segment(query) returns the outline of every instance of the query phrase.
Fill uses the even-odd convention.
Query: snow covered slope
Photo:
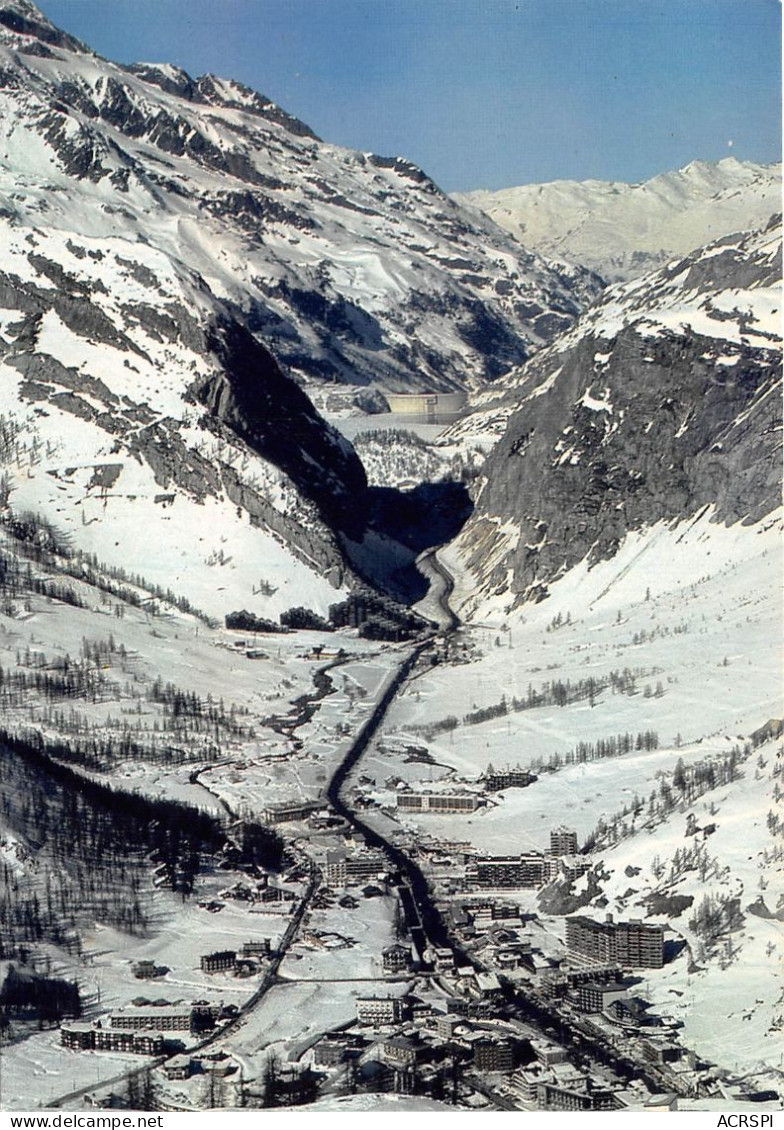
[[[585,558],[590,563],[613,555],[629,532],[710,509],[716,521],[754,523],[781,504],[781,228],[774,223],[765,231],[724,238],[665,269],[611,290],[565,335],[521,370],[505,396],[486,395],[476,414],[455,427],[455,435],[474,440],[486,429],[506,429],[485,464],[474,514],[454,545],[470,577],[470,607],[543,597],[554,580]]]
[[[582,877],[567,890],[523,893],[525,911],[539,913],[550,932],[563,942],[565,914],[578,911],[600,921],[610,911],[620,920],[638,918],[666,925],[668,939],[686,947],[660,971],[647,971],[638,993],[655,1004],[654,1011],[684,1023],[683,1042],[717,1063],[752,1078],[766,1065],[758,1086],[781,1089],[780,1036],[782,1021],[780,973],[784,903],[780,809],[782,763],[781,740],[766,723],[781,716],[782,528],[779,514],[749,525],[716,523],[708,512],[689,521],[664,521],[628,534],[615,557],[590,565],[586,559],[552,585],[548,599],[507,614],[504,596],[483,602],[482,618],[463,633],[463,661],[429,670],[390,715],[376,763],[365,762],[379,784],[379,799],[390,802],[381,784],[400,775],[416,787],[433,788],[433,778],[472,782],[489,766],[523,765],[539,776],[530,788],[505,790],[467,820],[465,815],[405,814],[404,824],[446,842],[469,838],[480,854],[499,855],[547,849],[549,829],[565,822],[592,851],[593,883]],[[531,687],[590,679],[605,689],[569,704],[522,708]],[[616,734],[655,732],[659,747],[592,759],[573,755],[580,743],[588,749]],[[413,766],[391,755],[415,740],[430,756]],[[690,774],[713,766],[713,787],[691,789]],[[723,779],[719,771],[736,746],[740,751],[732,779]],[[610,675],[626,670],[635,674],[629,688],[612,687]],[[443,557],[456,573],[461,563],[451,549]],[[452,716],[458,725],[435,732],[439,722]],[[489,710],[504,698],[508,710]]]
[[[26,222],[80,237],[111,237],[144,242],[199,275],[214,294],[238,309],[249,327],[289,371],[299,376],[400,390],[462,388],[498,377],[568,325],[598,290],[598,281],[582,269],[548,263],[528,252],[484,217],[467,212],[443,194],[423,172],[406,160],[350,151],[329,145],[264,97],[236,83],[207,75],[195,80],[176,67],[145,64],[121,67],[102,59],[52,26],[28,0],[0,0],[0,190],[14,202],[4,206],[4,222]]]
[[[324,609],[347,571],[337,532],[362,539],[365,474],[351,447],[318,416],[302,390],[281,372],[273,358],[211,293],[196,274],[152,247],[124,236],[72,237],[13,216],[0,227],[0,379],[2,383],[2,463],[10,478],[13,509],[41,511],[78,545],[114,565],[147,575],[216,614],[254,605],[275,613],[278,604],[301,604],[305,595]]]
[[[781,165],[763,166],[728,158],[713,164],[695,160],[683,169],[662,174],[640,184],[594,181],[564,181],[525,185],[493,192],[482,190],[455,195],[456,201],[479,208],[528,247],[544,255],[563,257],[586,265],[611,282],[632,279],[725,234],[764,225],[772,214],[781,209]]]

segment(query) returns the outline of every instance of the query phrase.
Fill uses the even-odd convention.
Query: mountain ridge
[[[30,200],[17,199],[18,210],[47,208],[49,224],[77,225],[77,234],[133,230],[198,271],[217,295],[233,303],[250,328],[297,379],[380,386],[394,391],[458,389],[496,379],[568,325],[601,288],[598,280],[582,269],[550,263],[526,251],[489,221],[464,212],[418,168],[404,158],[354,152],[320,141],[310,129],[264,97],[235,82],[209,75],[194,79],[180,69],[158,64],[116,65],[65,40],[55,42],[50,24],[31,19],[23,20],[12,6],[0,26],[4,105],[0,161],[48,185],[49,198],[44,204],[29,183]],[[90,207],[81,229],[79,205]],[[16,146],[20,130],[26,139],[23,152]]]
[[[781,164],[762,165],[728,156],[717,162],[693,161],[681,169],[659,174],[641,183],[592,180],[562,180],[492,191],[484,190],[453,194],[454,199],[484,211],[500,226],[540,253],[566,257],[589,266],[610,282],[627,281],[724,235],[761,226],[781,207]]]
[[[710,511],[715,522],[755,524],[780,507],[781,411],[781,217],[764,230],[725,238],[634,282],[611,287],[573,328],[524,367],[504,394],[487,393],[477,408],[478,420],[465,419],[451,431],[466,441],[491,426],[500,437],[483,468],[474,513],[450,550],[458,555],[477,589],[466,605],[475,611],[496,598],[508,608],[545,597],[552,583],[584,559],[590,564],[613,556],[629,532]]]

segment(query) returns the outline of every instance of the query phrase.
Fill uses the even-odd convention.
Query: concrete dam
[[[416,417],[419,422],[434,423],[445,423],[460,416],[466,404],[467,394],[462,391],[445,393],[425,392],[400,394],[388,393],[384,394],[392,413]]]

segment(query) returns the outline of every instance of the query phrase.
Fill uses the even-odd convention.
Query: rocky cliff
[[[717,523],[754,522],[780,505],[781,427],[781,376],[780,327],[781,223],[763,232],[727,238],[635,283],[612,289],[561,341],[533,360],[518,375],[510,392],[483,408],[479,419],[506,419],[505,431],[484,467],[475,513],[455,545],[477,587],[474,606],[493,594],[510,606],[546,594],[548,585],[583,558],[593,561],[613,555],[628,531],[642,529],[664,519],[684,519],[708,507]]]

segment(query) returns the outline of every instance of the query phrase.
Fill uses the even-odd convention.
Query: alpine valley
[[[253,89],[160,64],[116,65],[55,26],[28,0],[0,0],[0,1109],[182,1110],[306,1105],[309,1110],[778,1110],[782,1100],[781,696],[781,171],[732,160],[666,173],[642,186],[564,183],[450,197],[409,160],[337,148]]]

